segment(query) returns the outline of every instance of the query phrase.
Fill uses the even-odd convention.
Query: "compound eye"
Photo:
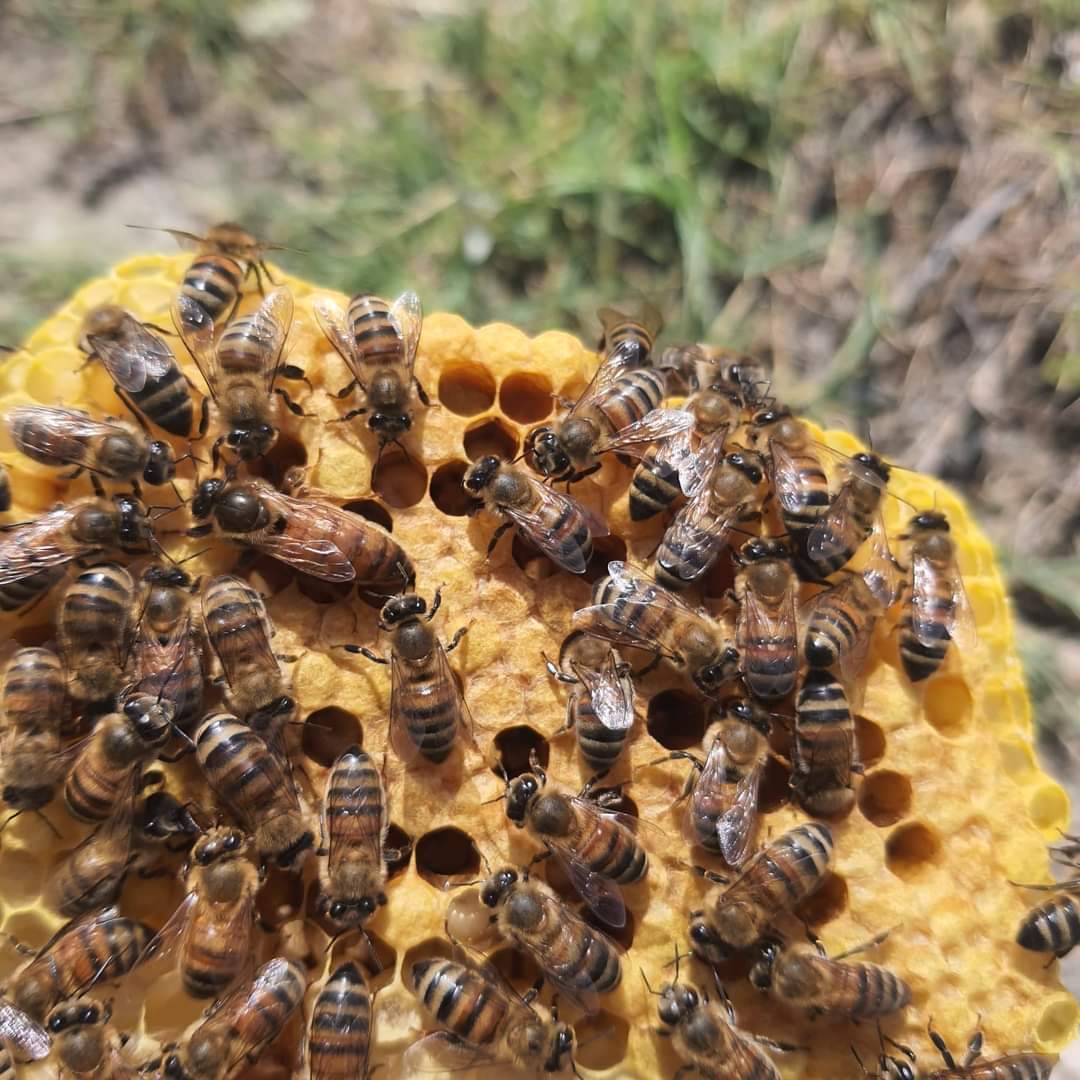
[[[421,597],[414,597],[409,604],[409,612],[415,614],[423,614],[426,610],[426,603]]]
[[[369,916],[374,912],[376,904],[370,897],[362,897],[358,903],[357,906],[362,915]]]
[[[227,434],[226,439],[227,445],[235,447],[240,443],[241,439],[245,437],[245,433],[233,430]]]
[[[234,833],[227,836],[224,842],[224,846],[226,850],[231,851],[238,849],[241,844],[241,838],[236,834]]]
[[[66,1021],[64,1015],[58,1015],[50,1018],[47,1025],[50,1031],[61,1032],[66,1025]]]
[[[482,903],[486,906],[493,907],[498,903],[499,891],[496,887],[488,887],[483,890],[481,894]]]
[[[338,919],[342,918],[345,915],[347,906],[343,901],[335,901],[330,905],[329,912],[331,918]]]
[[[133,700],[125,703],[124,708],[124,714],[130,720],[137,723],[143,718],[144,714],[143,710],[138,702]]]
[[[80,1023],[87,1024],[93,1023],[97,1020],[98,1014],[96,1007],[88,1006],[80,1010],[78,1017]]]

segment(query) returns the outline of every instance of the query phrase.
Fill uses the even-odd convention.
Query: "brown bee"
[[[723,451],[725,441],[739,424],[744,404],[742,397],[732,388],[714,386],[699,391],[690,398],[683,409],[693,417],[694,426],[650,447],[632,475],[629,497],[629,511],[632,521],[646,520],[668,509],[682,493],[693,494],[711,475]]]
[[[189,531],[192,536],[215,530],[224,538],[262,552],[312,576],[331,582],[352,582],[373,589],[397,591],[413,582],[416,573],[406,551],[380,526],[325,501],[284,495],[264,481],[227,482],[213,477],[201,483],[192,504],[192,513],[197,520],[213,519]]]
[[[103,305],[89,310],[84,317],[79,336],[79,348],[92,360],[99,357],[113,381],[117,395],[124,401],[135,415],[141,414],[165,431],[182,438],[191,434],[194,417],[194,407],[189,384],[168,345],[125,310],[115,305]]]
[[[765,399],[765,393],[772,380],[772,363],[763,357],[757,357],[725,347],[700,344],[674,344],[665,350],[658,366],[662,369],[675,372],[691,393],[717,384],[736,387],[748,405],[760,405]]]
[[[280,1034],[288,1020],[302,1002],[306,987],[306,977],[302,967],[279,956],[258,969],[252,982],[235,990],[215,1007],[204,1021],[176,1047],[166,1050],[162,1075],[170,1080],[223,1080],[236,1074],[242,1065],[254,1063],[270,1043]]]
[[[803,659],[811,668],[837,670],[851,693],[856,695],[876,622],[888,606],[860,574],[848,574],[837,584],[819,593],[808,604],[802,650]]]
[[[455,648],[467,631],[467,627],[460,628],[445,647],[428,626],[441,605],[441,589],[436,591],[431,610],[423,621],[427,605],[422,597],[409,593],[390,598],[383,607],[380,616],[380,629],[391,634],[391,654],[389,660],[363,646],[343,645],[344,650],[391,667],[390,734],[395,751],[404,762],[411,763],[419,756],[434,764],[440,764],[448,758],[460,735],[473,744],[471,716],[448,663],[447,654]]]
[[[558,668],[544,656],[548,672],[558,681],[576,686],[567,699],[565,726],[554,734],[571,729],[575,732],[579,751],[584,761],[596,772],[606,771],[614,765],[626,747],[635,717],[635,697],[630,668],[607,643],[583,633],[575,632],[565,638],[561,649]],[[568,666],[573,674],[565,672]]]
[[[260,860],[272,859],[279,867],[293,867],[299,855],[313,847],[313,833],[307,826],[295,791],[281,762],[257,733],[228,713],[211,713],[200,725],[194,736],[195,754],[209,785],[235,814],[246,832],[253,836]]]
[[[47,1032],[32,1018],[9,1002],[0,999],[0,1080],[11,1080],[16,1074],[16,1062],[21,1063],[40,1060],[48,1056],[51,1048],[51,1040]]]
[[[697,488],[692,497],[680,510],[665,532],[656,555],[654,572],[657,582],[672,590],[682,590],[703,577],[726,547],[731,529],[760,518],[767,493],[765,462],[758,453],[740,448],[728,453]]]
[[[620,798],[616,792],[607,792],[598,799],[590,797],[596,777],[587,782],[576,797],[547,789],[547,776],[533,753],[530,757],[530,771],[508,780],[505,794],[507,818],[517,827],[525,829],[545,846],[547,853],[555,855],[584,900],[603,921],[616,928],[626,925],[625,905],[618,886],[636,883],[646,876],[649,856],[634,832],[639,823],[628,815],[612,812],[608,807]]]
[[[0,732],[0,794],[5,804],[18,811],[39,810],[52,799],[56,785],[64,775],[66,764],[60,752],[60,734],[67,712],[66,678],[61,662],[51,650],[36,647],[19,649],[9,659],[0,678],[0,716],[3,722]]]
[[[66,565],[73,560],[92,558],[108,548],[116,548],[128,554],[142,554],[156,545],[144,507],[131,496],[113,496],[111,500],[93,497],[77,500],[30,521],[0,525],[0,533],[7,533],[0,541],[0,610],[11,611],[23,607],[40,596],[59,580]]]
[[[66,589],[61,599],[56,618],[58,644],[68,675],[68,692],[73,701],[97,703],[113,699],[125,681],[125,672],[131,651],[136,595],[135,583],[126,569],[116,564],[107,563],[82,571]]]
[[[503,938],[529,954],[554,987],[590,1013],[597,1012],[597,996],[615,991],[621,982],[622,972],[621,950],[606,935],[590,926],[560,900],[551,887],[505,866],[489,876],[481,886],[481,902],[496,911],[492,918]]]
[[[965,1056],[961,1064],[956,1062],[940,1034],[928,1023],[928,1035],[942,1056],[946,1069],[923,1073],[923,1080],[1049,1080],[1057,1061],[1053,1056],[1031,1053],[1012,1054],[1001,1058],[980,1062],[983,1039],[982,1031],[976,1031],[969,1040]],[[882,1044],[887,1041],[905,1056],[901,1058],[887,1055],[883,1049],[878,1060],[878,1076],[883,1080],[916,1080],[915,1056],[911,1049],[883,1035]],[[864,1068],[864,1075],[871,1075]],[[856,1052],[856,1059],[862,1064]]]
[[[570,1025],[558,1022],[554,1010],[550,1021],[542,1018],[530,1007],[531,998],[521,998],[489,967],[479,968],[452,960],[428,959],[413,962],[407,983],[428,1016],[445,1029],[427,1036],[408,1048],[403,1061],[403,1075],[498,1063],[531,1072],[560,1072],[573,1067],[574,1033]]]
[[[174,853],[186,849],[202,830],[192,814],[192,804],[181,804],[177,798],[166,791],[154,791],[137,804],[134,815],[134,828],[137,836],[146,843],[161,843],[169,851]]]
[[[602,334],[598,349],[604,353],[604,362],[620,372],[648,366],[655,340],[663,327],[663,318],[659,311],[649,303],[644,303],[638,315],[633,315],[611,307],[604,307],[598,310],[597,317],[602,327]]]
[[[153,935],[153,931],[142,923],[119,915],[117,907],[108,907],[66,924],[11,980],[9,989],[14,1005],[41,1023],[51,1008],[60,1001],[79,994],[97,983],[119,978],[131,970]]]
[[[144,696],[128,698],[121,710],[101,719],[90,736],[81,744],[70,766],[64,790],[65,803],[74,818],[86,822],[101,822],[113,816],[136,780],[143,765],[155,758],[168,739],[172,729],[173,710],[171,703]]]
[[[114,420],[96,420],[84,412],[56,407],[21,405],[7,411],[5,422],[16,449],[35,461],[48,466],[74,468],[64,479],[69,479],[87,471],[98,495],[104,494],[100,478],[121,482],[131,482],[138,491],[138,478],[151,485],[162,485],[174,479],[176,462],[173,450],[167,442],[150,439],[134,425]]]
[[[413,426],[410,401],[414,387],[420,401],[426,406],[431,403],[414,374],[415,359],[422,331],[423,317],[421,301],[415,292],[406,291],[391,304],[370,293],[359,293],[350,300],[347,315],[336,303],[325,297],[318,297],[312,302],[316,317],[325,335],[344,361],[352,376],[351,381],[337,393],[339,398],[350,395],[358,386],[365,396],[365,406],[347,412],[342,419],[347,420],[366,413],[368,428],[379,438],[380,454],[387,444],[396,443]]]
[[[834,846],[832,831],[822,823],[805,823],[787,832],[758,851],[733,880],[706,871],[707,878],[719,884],[706,895],[704,909],[691,913],[690,937],[695,953],[707,963],[722,963],[733,951],[750,947],[762,937],[778,915],[790,911],[822,884],[832,858]]]
[[[231,986],[244,970],[252,955],[256,897],[261,881],[259,873],[247,857],[248,841],[240,831],[231,827],[217,827],[202,835],[192,848],[190,867],[186,878],[187,894],[173,915],[150,944],[140,963],[151,961],[164,963],[178,952],[181,979],[187,992],[195,998],[218,998]]]
[[[862,772],[855,743],[854,719],[842,684],[826,670],[810,670],[804,678],[796,701],[795,740],[791,788],[801,806],[811,814],[830,817],[844,814],[853,806],[855,797],[851,786],[853,774]]]
[[[233,317],[215,345],[215,324],[199,304],[181,291],[174,299],[173,321],[197,364],[216,407],[217,421],[222,430],[213,444],[212,457],[216,465],[222,445],[228,445],[241,461],[252,461],[268,453],[279,437],[275,421],[274,396],[279,397],[294,415],[303,416],[303,411],[284,389],[275,385],[278,378],[303,379],[302,371],[282,361],[293,314],[293,300],[287,289],[279,288],[267,295],[254,313]]]
[[[572,627],[617,645],[648,651],[686,673],[704,695],[712,696],[738,676],[740,656],[726,627],[706,613],[693,610],[673,594],[624,562],[610,562],[608,566],[608,576],[598,581],[593,590],[593,604],[574,613]]]
[[[777,1000],[793,1008],[805,1009],[811,1019],[821,1015],[839,1017],[857,1022],[891,1015],[907,1007],[911,1000],[911,988],[885,967],[870,963],[843,963],[844,959],[880,943],[889,935],[887,931],[866,942],[829,959],[819,941],[812,947],[797,946],[787,947],[778,938],[768,938],[758,948],[758,957],[750,973],[750,980],[759,990],[770,991]]]
[[[765,442],[770,465],[771,482],[785,527],[792,535],[811,528],[829,513],[831,501],[828,479],[820,461],[817,449],[804,423],[794,417],[785,406],[758,412],[749,423],[755,448]]]
[[[730,867],[737,868],[745,862],[755,847],[759,823],[758,798],[762,776],[770,753],[769,738],[771,727],[768,713],[750,700],[739,697],[724,704],[717,719],[708,727],[703,744],[707,754],[704,762],[686,751],[675,751],[653,763],[686,758],[694,766],[683,793],[688,799],[682,830],[687,840],[721,856]]]
[[[975,638],[974,620],[956,559],[956,545],[950,534],[950,527],[945,514],[928,510],[913,517],[901,539],[910,541],[910,577],[903,594],[903,610],[899,634],[899,652],[904,669],[911,683],[922,681],[938,670],[945,658],[950,642],[955,641],[963,653],[974,646]]]
[[[743,678],[751,693],[765,701],[778,700],[788,695],[794,688],[799,665],[798,632],[796,613],[799,585],[791,561],[790,553],[782,541],[764,538],[752,538],[741,546],[736,560],[741,569],[735,580],[735,595],[739,605],[736,627],[736,640],[743,657]]]
[[[204,586],[202,596],[202,613],[207,639],[219,662],[224,676],[226,704],[239,715],[246,717],[286,695],[287,686],[283,671],[270,643],[274,632],[261,595],[243,580],[233,576],[223,575],[212,579]]]
[[[542,553],[562,568],[574,573],[584,573],[590,556],[594,539],[608,535],[607,525],[574,499],[557,492],[494,456],[483,456],[469,467],[462,484],[469,494],[482,500],[488,511],[505,519],[493,535],[486,552],[489,557],[504,533],[513,527]]]
[[[307,1074],[309,1080],[369,1080],[368,1064],[371,1041],[371,1013],[372,997],[366,978],[354,962],[345,962],[332,971],[313,1003],[304,1051],[308,1067]]]
[[[46,1019],[45,1028],[53,1040],[62,1076],[90,1077],[94,1080],[134,1080],[141,1075],[140,1068],[125,1059],[121,1051],[121,1041],[109,1025],[112,1007],[82,996],[60,1004],[53,1008]]]

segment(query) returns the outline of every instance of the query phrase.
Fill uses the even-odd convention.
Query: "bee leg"
[[[879,933],[861,944],[852,947],[832,957],[834,961],[842,960],[856,954],[873,948],[883,943],[890,935],[895,926]]]
[[[305,371],[297,365],[291,364],[285,364],[280,367],[277,372],[277,376],[292,381],[301,381],[305,383],[309,389],[314,390],[313,385],[306,375]]]
[[[195,441],[199,441],[205,437],[209,426],[209,418],[210,414],[209,405],[209,397],[203,397],[200,409],[200,417],[197,437]]]
[[[0,932],[0,937],[8,941],[21,955],[32,957],[37,955],[37,950],[27,946],[12,934]]]
[[[414,377],[413,381],[418,398],[425,407],[431,407],[432,403],[427,393],[418,378]]]
[[[451,652],[460,642],[469,629],[469,625],[458,629],[445,647],[443,652],[447,653]]]
[[[563,672],[542,652],[541,654],[550,675],[561,682],[569,684],[578,684],[579,681],[575,675],[568,675]]]
[[[356,417],[364,414],[368,411],[366,407],[361,407],[359,408],[353,409],[342,416],[331,422],[346,422]]]
[[[522,995],[522,999],[526,1004],[530,1004],[539,994],[544,984],[544,978],[541,974],[531,987]]]
[[[706,880],[712,883],[726,885],[730,883],[730,879],[704,867],[695,865],[691,867],[694,872]]]
[[[980,1020],[977,1018],[977,1029],[969,1040],[962,1068],[969,1069],[981,1055],[983,1036],[982,1032],[978,1027]]]
[[[631,672],[635,678],[641,678],[650,673],[658,667],[661,661],[662,657],[661,653],[656,653],[651,661],[643,668]]]
[[[762,1035],[753,1035],[754,1041],[766,1047],[777,1051],[784,1052],[805,1051],[808,1047],[790,1043],[778,1041]]]
[[[550,849],[545,848],[545,849],[533,856],[526,868],[526,874],[530,873],[533,866],[538,864],[546,860],[551,857],[552,853]]]
[[[606,769],[594,774],[586,780],[579,792],[578,799],[585,799],[590,798],[593,790],[598,782],[608,775],[609,770]]]
[[[349,653],[361,655],[373,662],[386,665],[390,663],[389,659],[383,657],[377,654],[367,647],[353,644],[344,644],[336,647],[338,647]]]
[[[957,1068],[956,1062],[941,1035],[932,1028],[932,1018],[928,1021],[927,1030],[928,1036],[941,1055],[947,1069],[954,1070]]]
[[[352,394],[354,390],[358,388],[363,389],[362,385],[358,379],[353,378],[350,382],[336,392],[335,396],[340,399],[348,396]]]
[[[512,522],[503,522],[495,531],[489,543],[485,558],[490,558],[498,542],[505,533],[514,526]]]
[[[286,406],[293,415],[303,417],[309,417],[315,414],[308,414],[304,412],[300,405],[293,400],[285,389],[280,387],[275,387],[272,393],[280,397]]]

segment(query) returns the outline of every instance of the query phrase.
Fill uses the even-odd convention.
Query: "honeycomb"
[[[320,289],[273,269],[297,298],[289,358],[304,367],[315,389],[296,384],[305,418],[281,412],[282,437],[259,470],[273,481],[302,466],[307,484],[393,531],[418,566],[417,590],[429,597],[441,584],[445,601],[435,624],[445,641],[462,624],[471,627],[452,659],[476,723],[477,749],[406,773],[391,752],[387,764],[392,847],[411,843],[411,856],[391,872],[388,903],[369,924],[384,970],[376,978],[373,1062],[399,1077],[401,1052],[423,1031],[422,1015],[402,979],[414,959],[446,951],[444,921],[453,883],[483,875],[483,862],[527,862],[536,848],[504,818],[496,765],[517,774],[534,749],[554,782],[576,791],[587,777],[571,735],[552,736],[563,723],[567,688],[549,678],[540,654],[557,655],[571,616],[612,557],[644,563],[660,537],[661,521],[631,523],[627,510],[628,468],[613,461],[574,490],[611,524],[583,580],[561,572],[511,535],[484,559],[495,521],[468,513],[460,481],[469,461],[488,453],[514,457],[529,429],[552,415],[554,396],[574,397],[585,385],[597,358],[568,333],[548,332],[533,338],[504,323],[474,328],[453,314],[433,314],[425,320],[416,373],[438,406],[419,414],[407,457],[393,449],[384,456],[376,491],[370,488],[372,441],[360,424],[332,423],[348,406],[331,396],[349,377],[318,328],[309,305]],[[961,658],[953,648],[943,669],[916,695],[900,673],[894,631],[878,626],[857,723],[858,747],[866,769],[851,816],[833,824],[838,852],[832,874],[800,912],[833,953],[894,927],[888,940],[866,958],[885,964],[912,985],[913,1005],[884,1028],[917,1051],[924,1068],[937,1059],[924,1034],[928,1017],[956,1049],[981,1018],[989,1054],[1062,1048],[1077,1026],[1078,1004],[1060,985],[1056,966],[1014,945],[1013,934],[1030,898],[1008,882],[1050,880],[1045,846],[1069,820],[1066,795],[1041,772],[1033,753],[1030,708],[1014,646],[1010,611],[992,550],[955,494],[931,478],[897,470],[890,488],[917,508],[937,506],[949,515],[978,628],[978,645]],[[670,749],[699,746],[707,723],[703,707],[689,686],[662,668],[639,683],[637,721],[628,752],[605,785],[626,781],[627,808],[667,834],[669,862],[654,856],[647,881],[625,889],[630,915],[617,938],[627,951],[622,985],[592,1018],[562,1009],[576,1024],[583,1077],[670,1077],[679,1065],[667,1043],[652,1033],[657,1017],[638,970],[659,984],[708,885],[685,868],[690,857],[679,834],[685,763],[648,764]],[[332,647],[347,641],[386,649],[372,604],[261,557],[242,572],[264,593],[301,710],[301,723],[287,732],[303,792],[320,794],[327,765],[348,745],[359,742],[379,761],[388,745],[388,670]],[[169,301],[189,258],[136,257],[82,288],[26,341],[27,350],[0,366],[0,410],[21,402],[59,403],[119,416],[110,380],[98,364],[85,366],[74,344],[82,315],[92,305],[117,302],[148,322],[167,327]],[[0,834],[2,929],[30,946],[41,946],[61,923],[41,900],[52,866],[85,834],[55,801],[45,812],[61,840],[34,814],[21,815]],[[859,1076],[848,1044],[873,1057],[876,1033],[785,1012],[749,987],[745,964],[722,971],[743,1027],[808,1048],[775,1058],[785,1078]],[[307,959],[313,984],[357,946],[347,938],[333,944],[308,913],[315,868],[310,862],[300,877],[271,872],[259,898],[258,963],[282,949]],[[152,1058],[156,1040],[173,1039],[202,1012],[169,975],[141,987],[135,977],[94,992],[113,1001],[115,1027],[132,1033],[135,1060]],[[3,434],[0,459],[12,472],[15,503],[8,520],[19,520],[90,489],[17,455]],[[120,908],[160,926],[183,895],[177,875],[127,879]],[[787,772],[774,762],[763,785],[764,840],[804,819],[785,799]],[[0,632],[24,645],[50,640],[55,593],[24,615],[0,618]],[[250,1075],[289,1076],[300,1020],[296,1018]],[[168,769],[171,789],[213,810],[189,760]],[[158,525],[176,559],[206,546],[182,536],[185,514],[176,512]],[[232,570],[238,551],[218,543],[187,565],[203,575]],[[493,960],[518,987],[529,985],[537,973],[504,946]],[[895,536],[910,510],[891,497],[884,505],[889,533]],[[540,872],[568,900],[570,887],[550,860]],[[845,432],[819,436],[842,453],[860,448]],[[0,981],[9,977],[20,957],[3,945]],[[707,972],[694,963],[683,976],[707,988]],[[705,592],[715,597],[731,582],[712,578]],[[180,490],[190,492],[190,462],[181,467]],[[52,1075],[45,1062],[24,1075]]]

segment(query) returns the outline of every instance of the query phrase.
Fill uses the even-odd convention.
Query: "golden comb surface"
[[[435,623],[443,640],[467,622],[472,626],[451,660],[463,683],[482,751],[405,773],[391,750],[387,762],[392,845],[410,837],[413,857],[389,880],[389,903],[369,924],[387,967],[376,980],[373,1064],[384,1063],[383,1076],[400,1076],[399,1054],[422,1033],[422,1016],[402,979],[413,959],[445,949],[446,880],[481,876],[481,860],[527,862],[537,849],[506,821],[498,796],[504,785],[491,766],[498,757],[519,772],[532,745],[548,757],[549,779],[576,792],[587,775],[571,735],[549,738],[564,721],[566,689],[548,678],[540,654],[557,655],[573,610],[587,603],[590,582],[558,571],[519,541],[505,537],[489,561],[484,556],[495,522],[468,515],[460,481],[468,462],[485,453],[515,456],[529,428],[553,414],[554,396],[575,397],[595,367],[596,357],[570,335],[552,331],[532,338],[504,323],[474,329],[453,314],[426,318],[416,373],[439,407],[421,411],[409,443],[417,461],[387,453],[377,494],[369,489],[373,442],[361,423],[329,424],[351,406],[331,396],[349,377],[315,322],[310,301],[326,291],[275,270],[297,299],[289,353],[317,388],[293,394],[311,418],[279,413],[283,432],[263,470],[273,481],[300,465],[308,485],[391,528],[417,565],[417,591],[429,598],[442,584],[444,605]],[[1068,799],[1033,756],[1030,708],[1014,645],[1010,610],[992,549],[957,496],[930,477],[896,470],[889,489],[918,508],[936,507],[948,513],[978,628],[978,645],[962,658],[951,648],[944,669],[916,696],[900,671],[894,634],[879,626],[871,651],[857,734],[866,776],[857,781],[858,805],[847,819],[833,824],[837,853],[833,875],[802,911],[831,953],[895,927],[888,941],[866,958],[885,964],[912,985],[914,1003],[884,1029],[916,1050],[923,1069],[939,1061],[925,1034],[928,1017],[957,1051],[981,1017],[989,1056],[1025,1050],[1059,1051],[1077,1028],[1078,1005],[1043,958],[1013,944],[1017,924],[1033,898],[1008,882],[1049,880],[1046,846],[1069,821]],[[379,761],[388,745],[388,670],[330,647],[356,641],[380,649],[376,608],[260,557],[248,576],[267,596],[277,652],[296,658],[290,674],[305,726],[289,731],[295,758],[317,796],[335,754],[357,740]],[[647,881],[624,890],[631,915],[620,941],[629,947],[620,990],[603,999],[601,1015],[577,1023],[579,1069],[587,1077],[648,1078],[673,1075],[680,1062],[653,1030],[657,1015],[637,969],[659,984],[707,884],[654,856]],[[76,341],[81,316],[97,303],[118,303],[145,321],[169,327],[169,301],[191,257],[135,257],[83,287],[0,368],[0,412],[20,402],[61,403],[103,415],[124,414],[101,365],[84,366]],[[639,716],[628,752],[608,783],[624,780],[636,812],[668,834],[667,854],[690,861],[680,830],[684,762],[644,767],[668,748],[700,744],[705,715],[690,687],[662,670],[639,684]],[[878,1040],[871,1026],[807,1020],[764,999],[746,982],[744,965],[725,974],[741,1027],[810,1048],[774,1057],[784,1077],[824,1080],[859,1075],[848,1044],[872,1060]],[[40,900],[51,866],[84,834],[56,799],[46,812],[64,840],[27,813],[0,835],[2,929],[37,947],[62,923]],[[611,529],[587,576],[595,581],[610,557],[643,564],[660,537],[662,519],[632,524],[627,513],[628,469],[609,461],[596,479],[577,484],[576,495],[605,514]],[[154,1038],[173,1038],[203,1010],[170,977],[137,994],[124,983],[95,992],[114,1001],[114,1026],[140,1035],[138,1060],[152,1055]],[[15,454],[5,432],[0,435],[0,459],[11,470],[14,502],[8,521],[22,520],[90,488]],[[120,907],[158,926],[171,914],[183,891],[175,878],[128,878]],[[278,924],[303,915],[316,868],[308,864],[302,882],[273,872],[259,904],[263,917]],[[49,640],[56,590],[27,614],[0,618],[0,634],[28,645]],[[806,817],[781,799],[785,777],[770,769],[762,839],[777,835]],[[327,952],[327,935],[310,921],[305,930],[315,982],[352,948],[346,940]],[[250,1075],[289,1075],[298,1029],[296,1019]],[[168,769],[170,790],[211,807],[190,761]],[[238,550],[219,544],[187,565],[194,575],[230,571]],[[899,532],[910,509],[889,498],[884,506],[890,537]],[[534,974],[502,948],[496,960],[524,986]],[[826,431],[822,441],[847,454],[860,448],[851,435]],[[177,559],[206,545],[175,536],[165,541]],[[259,933],[260,963],[280,948],[275,934]],[[705,970],[687,963],[682,978],[706,988]],[[5,980],[20,960],[12,950],[0,949]],[[158,526],[178,530],[187,524],[181,511]],[[56,1068],[43,1061],[24,1075],[51,1076]],[[190,493],[189,462],[179,487]]]

